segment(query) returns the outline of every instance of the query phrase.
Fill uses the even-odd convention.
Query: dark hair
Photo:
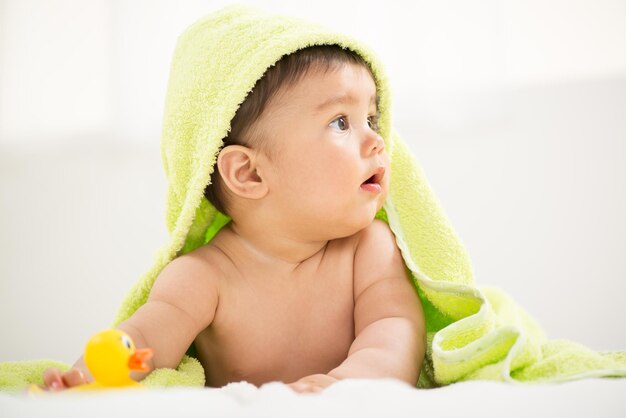
[[[346,64],[354,64],[363,66],[371,73],[370,68],[359,55],[348,49],[344,49],[338,45],[317,45],[306,47],[284,56],[260,78],[239,108],[231,122],[231,128],[224,142],[223,147],[230,145],[241,145],[260,151],[272,161],[278,156],[279,148],[274,144],[269,144],[267,140],[254,132],[252,128],[254,124],[261,116],[271,98],[276,96],[278,92],[298,82],[313,68],[326,72]],[[216,163],[209,183],[205,189],[204,194],[208,201],[219,211],[229,216],[230,207],[225,187]]]

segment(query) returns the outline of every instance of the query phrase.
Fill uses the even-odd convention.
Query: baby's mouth
[[[362,185],[369,184],[380,184],[384,176],[385,170],[384,166],[380,166],[371,176],[362,183]]]
[[[364,182],[361,184],[366,184],[377,183],[374,181],[374,177],[376,176],[373,175]]]
[[[375,173],[365,180],[360,186],[361,190],[368,191],[366,192],[380,193],[382,190],[381,182],[383,178],[385,170],[384,166],[379,166]]]

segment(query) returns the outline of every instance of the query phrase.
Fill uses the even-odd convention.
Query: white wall
[[[581,1],[553,0],[412,1],[391,1],[382,6],[378,1],[341,2],[325,1],[305,2],[268,1],[246,1],[272,10],[301,16],[357,36],[376,50],[387,66],[398,100],[419,97],[420,112],[412,115],[421,124],[437,124],[447,129],[487,117],[480,104],[462,97],[491,97],[505,85],[518,86],[528,84],[557,83],[626,74],[626,53],[624,47],[626,36],[626,1],[620,0]],[[170,60],[178,34],[195,19],[230,2],[227,1],[110,0],[3,0],[0,7],[0,58],[3,63],[0,73],[0,143],[32,141],[97,133],[126,140],[150,142],[159,137],[161,116]]]
[[[362,39],[382,57],[393,86],[395,124],[416,155],[473,260],[477,283],[500,285],[533,314],[553,338],[569,338],[599,350],[626,349],[625,312],[621,309],[626,280],[622,253],[626,246],[626,117],[626,1],[462,1],[398,2],[315,2],[257,1],[263,7],[316,20]],[[165,181],[161,166],[159,143],[162,112],[170,61],[177,35],[196,19],[228,2],[214,1],[0,0],[0,319],[0,361],[39,358],[74,361],[88,335],[108,325],[128,287],[151,265],[153,253],[167,239],[163,217]]]

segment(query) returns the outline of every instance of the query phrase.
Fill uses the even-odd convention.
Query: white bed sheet
[[[0,417],[99,417],[108,418],[124,416],[179,417],[317,417],[325,416],[362,417],[536,417],[626,417],[626,379],[587,379],[558,384],[513,385],[486,381],[465,382],[430,390],[419,390],[393,379],[347,379],[334,384],[321,393],[297,394],[281,382],[272,382],[258,388],[246,382],[233,383],[221,388],[174,388],[143,391],[135,390],[123,390],[82,394],[46,394],[38,396],[0,394]]]

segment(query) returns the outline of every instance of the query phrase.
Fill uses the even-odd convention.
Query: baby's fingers
[[[45,370],[43,377],[44,383],[44,388],[52,390],[59,390],[65,387],[60,370],[56,368],[50,368]]]
[[[79,369],[74,368],[61,375],[62,380],[66,387],[72,387],[80,385],[87,383],[87,380],[84,373]]]
[[[320,392],[323,388],[313,383],[309,382],[297,381],[298,382],[294,382],[287,385],[289,387],[293,390],[298,393],[316,392]]]

